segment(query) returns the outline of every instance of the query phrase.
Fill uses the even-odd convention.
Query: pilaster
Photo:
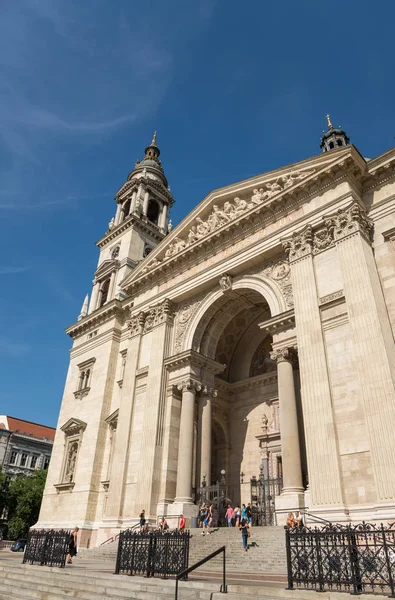
[[[128,453],[133,414],[135,382],[141,341],[144,325],[144,314],[140,313],[131,317],[127,323],[130,332],[130,336],[125,367],[125,373],[122,387],[122,391],[119,410],[117,433],[113,456],[110,480],[108,500],[106,510],[106,518],[112,518],[119,519],[122,512],[125,491],[126,471],[128,460]]]
[[[393,466],[393,458],[395,454],[395,386],[395,346],[388,314],[379,279],[370,241],[373,224],[357,202],[353,202],[350,206],[325,219],[325,225],[333,236],[339,256],[343,276],[344,290],[357,365],[359,378],[377,490],[378,500],[383,502],[395,499],[395,474]]]
[[[325,349],[318,303],[318,298],[312,254],[313,242],[312,229],[309,225],[282,242],[288,254],[291,268],[297,332],[302,403],[306,438],[308,469],[311,492],[311,511],[316,507],[341,507],[343,503],[339,459],[332,405],[331,393],[327,367]]]

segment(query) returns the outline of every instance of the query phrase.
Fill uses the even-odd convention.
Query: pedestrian
[[[140,533],[144,533],[146,530],[146,525],[145,510],[144,510],[140,513],[139,517],[140,521]]]
[[[248,548],[248,534],[249,536],[248,528],[248,524],[245,519],[242,519],[239,528],[240,532],[241,530],[242,538],[242,542],[244,551],[247,552]]]
[[[294,517],[295,518],[296,528],[303,528],[304,524],[303,521],[303,517],[300,511],[296,511]]]
[[[243,502],[241,512],[241,518],[246,520],[247,523],[247,511],[246,506]]]
[[[239,506],[237,505],[234,510],[235,526],[236,528],[239,527],[241,514],[241,510]]]
[[[67,562],[68,564],[72,564],[72,559],[77,553],[77,536],[79,529],[78,527],[75,527],[73,531],[70,535],[69,544],[69,551],[67,555]]]
[[[211,533],[210,529],[212,524],[213,517],[212,512],[212,504],[207,507],[205,518],[203,522],[203,530],[202,535],[205,535],[205,531],[206,531],[209,536]]]
[[[203,523],[205,519],[207,510],[206,507],[205,502],[203,502],[200,507],[199,512],[199,527],[203,528]]]
[[[252,512],[251,505],[249,502],[246,508],[246,512],[248,528],[248,536],[251,537],[252,521]]]
[[[185,525],[186,525],[184,516],[181,513],[180,518],[179,525],[179,529],[181,533],[184,533],[185,529]]]
[[[234,512],[232,506],[231,508],[231,504],[228,504],[225,516],[227,520],[228,527],[233,527],[233,522]]]
[[[159,527],[160,531],[165,531],[170,528],[169,527],[167,522],[165,518],[166,517],[162,517],[161,522],[160,520]]]
[[[294,516],[292,512],[291,512],[289,513],[288,514],[287,520],[286,522],[286,526],[290,528],[295,528],[296,524],[296,522]]]

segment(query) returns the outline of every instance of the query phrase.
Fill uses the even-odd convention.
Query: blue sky
[[[392,147],[395,133],[393,25],[395,21],[394,0],[346,2],[338,0],[278,0],[274,2],[221,0],[35,0],[1,1],[0,7],[0,412],[55,426],[63,391],[71,342],[62,330],[76,320],[84,297],[90,289],[98,255],[94,242],[102,236],[115,209],[114,196],[156,129],[165,171],[177,202],[171,213],[176,224],[212,189],[319,153],[319,137],[325,125],[325,113],[330,112],[335,125],[342,125],[363,155],[372,157]]]

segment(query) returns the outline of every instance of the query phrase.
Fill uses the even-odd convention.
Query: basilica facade
[[[81,527],[81,546],[96,546],[136,521],[143,508],[151,521],[159,515],[195,515],[194,492],[204,482],[207,486],[222,478],[232,503],[250,502],[250,481],[265,460],[266,477],[281,480],[281,489],[274,502],[278,525],[289,510],[301,509],[335,522],[395,519],[395,343],[395,148],[369,161],[352,145],[344,131],[329,123],[317,156],[211,192],[174,230],[168,218],[173,201],[155,137],[116,195],[116,214],[98,244],[100,255],[90,300],[86,299],[77,321],[66,330],[73,342],[70,361],[38,527]]]

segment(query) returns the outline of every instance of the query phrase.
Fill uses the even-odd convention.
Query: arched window
[[[125,220],[129,215],[131,203],[131,199],[128,199],[123,205],[122,212],[123,210],[123,220]]]
[[[334,143],[332,140],[329,144],[329,148],[331,149],[334,149]]]
[[[110,282],[110,278],[109,278],[103,282],[100,289],[101,293],[100,299],[99,308],[103,306],[106,302],[108,297]]]
[[[337,142],[337,144],[339,147],[343,145],[343,141],[340,139],[338,139]]]
[[[148,246],[150,245],[145,245],[143,253],[143,257],[145,258],[152,250],[152,247]]]
[[[150,200],[148,205],[147,214],[147,218],[153,223],[157,225],[158,223],[160,208],[157,202],[153,200]]]

